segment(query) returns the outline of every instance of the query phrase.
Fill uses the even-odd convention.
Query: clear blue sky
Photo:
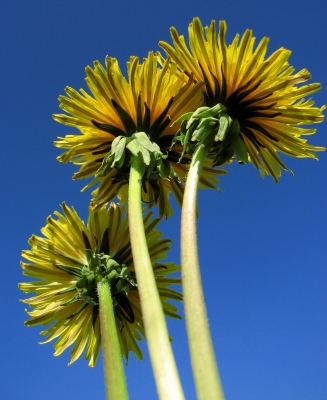
[[[1,46],[1,159],[2,163],[1,184],[1,260],[2,264],[1,293],[1,397],[7,400],[104,399],[102,360],[91,370],[82,358],[68,368],[69,352],[54,358],[52,344],[38,345],[40,328],[24,328],[24,305],[17,301],[24,296],[17,288],[17,283],[24,280],[19,264],[21,250],[29,248],[27,240],[33,233],[38,234],[46,219],[64,200],[85,219],[91,192],[79,193],[85,182],[70,180],[77,167],[59,164],[55,158],[60,152],[51,144],[55,138],[74,131],[53,121],[51,115],[59,111],[57,98],[67,84],[76,89],[84,86],[84,67],[97,59],[103,62],[106,55],[117,57],[123,70],[130,55],[146,56],[149,50],[158,50],[158,40],[170,41],[169,27],[173,25],[186,35],[188,23],[197,15],[206,26],[213,19],[226,19],[228,27],[227,41],[231,41],[235,34],[251,28],[257,38],[270,37],[270,53],[282,46],[293,50],[290,62],[298,69],[307,68],[313,74],[312,82],[321,82],[324,88],[314,96],[318,106],[327,103],[327,46],[325,1],[284,0],[266,1],[259,0],[203,1],[180,0],[111,2],[102,0],[13,1],[3,0],[0,14]],[[211,329],[227,400],[327,400],[327,342],[326,203],[327,153],[320,153],[320,161],[284,158],[285,163],[296,173],[294,177],[285,172],[277,185],[269,176],[263,180],[252,165],[231,165],[219,185],[225,192],[205,191],[200,193],[200,217],[198,223],[201,267]],[[144,344],[145,360],[139,363],[131,359],[126,371],[131,400],[151,400],[157,398],[148,356]],[[187,400],[196,399],[191,373],[184,322],[169,321],[169,330],[174,339],[173,346]],[[160,228],[175,241],[169,259],[179,263],[179,223],[180,211],[175,204],[175,218],[162,222]],[[314,145],[327,146],[327,129],[325,123],[317,125],[318,133],[310,139]]]

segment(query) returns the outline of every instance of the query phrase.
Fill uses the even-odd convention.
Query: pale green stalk
[[[203,163],[207,153],[207,148],[205,144],[201,144],[193,156],[187,177],[183,201],[181,224],[181,252],[182,274],[183,293],[186,323],[193,371],[197,394],[199,400],[223,400],[224,396],[214,352],[208,322],[202,287],[198,255],[196,229],[196,216],[197,192],[200,175],[203,167]]]
[[[100,313],[101,339],[102,343],[104,367],[106,394],[106,400],[128,400],[128,395],[120,347],[115,320],[113,305],[109,284],[106,282],[99,282],[97,286],[98,288],[98,293]]]
[[[144,229],[141,198],[142,180],[145,166],[137,157],[133,157],[130,172],[128,203],[128,213],[130,237],[135,271],[140,298],[144,325],[151,362],[160,400],[180,400],[184,399],[183,391],[181,385],[170,342],[162,306],[156,284],[153,272],[153,268],[149,254]]]

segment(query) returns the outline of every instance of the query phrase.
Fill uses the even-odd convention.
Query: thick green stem
[[[183,391],[181,385],[170,342],[165,319],[153,272],[153,268],[148,250],[144,228],[142,210],[141,193],[144,168],[142,164],[138,158],[133,156],[130,174],[128,208],[129,228],[134,265],[137,281],[147,342],[158,393],[161,400],[180,400],[184,399]]]
[[[101,336],[103,352],[104,369],[106,392],[106,396],[107,400],[128,400],[128,395],[120,347],[115,320],[111,294],[109,284],[105,282],[100,282],[98,285],[98,292],[100,311],[100,316]]]
[[[197,394],[199,400],[223,400],[224,396],[221,384],[210,333],[207,316],[202,287],[197,247],[196,224],[196,209],[198,184],[203,165],[207,152],[207,148],[204,144],[200,144],[193,156],[188,173],[183,200],[181,226],[181,255],[183,292],[186,322],[192,365]]]

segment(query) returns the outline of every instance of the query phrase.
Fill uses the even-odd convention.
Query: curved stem
[[[128,395],[123,366],[122,362],[122,358],[115,320],[111,294],[109,284],[104,282],[98,282],[98,292],[100,312],[100,318],[101,336],[103,352],[104,369],[106,392],[106,396],[107,400],[128,400]]]
[[[161,400],[182,400],[184,397],[170,342],[165,319],[153,272],[153,268],[148,250],[144,228],[142,210],[141,193],[144,168],[137,157],[133,157],[130,172],[129,189],[128,210],[129,226],[131,243],[134,265],[137,281],[147,342],[158,393]]]
[[[204,299],[201,280],[197,246],[196,225],[196,205],[198,184],[203,165],[207,152],[207,145],[201,144],[194,154],[191,162],[187,178],[183,200],[181,224],[181,254],[183,291],[185,314],[189,345],[194,378],[198,397],[199,400],[206,400],[211,399],[220,400],[224,399],[224,396],[221,384],[210,333]]]

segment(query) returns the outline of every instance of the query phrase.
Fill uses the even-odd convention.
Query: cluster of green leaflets
[[[178,181],[180,180],[168,161],[166,161],[168,155],[163,154],[157,144],[151,141],[145,132],[136,132],[129,137],[123,136],[116,137],[112,143],[111,149],[104,158],[101,166],[96,173],[96,177],[102,177],[106,175],[114,169],[118,170],[115,176],[115,180],[128,180],[130,172],[131,157],[139,157],[143,162],[145,168],[144,179],[148,181],[156,179],[160,176],[161,179],[166,180],[173,179]]]
[[[120,264],[106,253],[109,252],[107,240],[108,230],[106,230],[103,236],[101,246],[95,236],[96,246],[92,251],[87,236],[82,231],[86,249],[87,264],[81,266],[79,273],[75,275],[79,278],[74,287],[68,290],[77,290],[77,295],[68,303],[71,304],[77,301],[83,301],[82,305],[71,317],[79,312],[89,304],[98,307],[99,303],[97,288],[99,282],[104,282],[108,283],[110,287],[114,311],[120,322],[120,330],[124,329],[124,321],[121,314],[130,322],[134,323],[134,315],[132,307],[127,297],[130,290],[137,286],[136,280],[132,277],[128,267],[124,264]],[[66,267],[65,270],[70,267]]]
[[[206,145],[209,151],[208,156],[214,158],[214,166],[218,166],[223,164],[231,159],[235,153],[239,163],[248,163],[248,153],[244,142],[240,135],[240,125],[236,119],[233,120],[226,112],[226,107],[220,103],[212,107],[200,107],[194,112],[187,112],[174,122],[174,125],[181,122],[181,126],[173,140],[172,147],[179,141],[183,146],[183,150],[179,162],[185,154],[193,155],[199,145]]]

